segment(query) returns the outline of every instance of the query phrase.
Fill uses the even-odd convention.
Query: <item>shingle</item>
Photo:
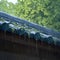
[[[34,39],[35,32],[33,31],[32,30],[29,34],[29,37],[32,39]]]
[[[1,26],[1,30],[6,31],[9,29],[9,24],[7,23],[3,23]]]
[[[39,32],[36,32],[34,38],[36,40],[41,40],[41,36]]]

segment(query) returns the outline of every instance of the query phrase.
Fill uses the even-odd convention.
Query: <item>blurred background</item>
[[[29,20],[27,21],[31,22],[41,25],[45,27],[47,27],[56,31],[59,31],[60,33],[60,0],[0,0],[0,11],[2,11],[10,14],[11,15],[16,16],[25,20]]]

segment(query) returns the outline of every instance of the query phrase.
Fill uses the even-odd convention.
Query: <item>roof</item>
[[[37,41],[40,40],[38,41],[44,42],[50,44],[55,44],[53,45],[57,46],[55,45],[60,46],[60,38],[57,38],[56,35],[58,34],[59,36],[59,33],[57,31],[55,35],[51,34],[50,34],[49,30],[50,31],[49,29],[45,29],[48,31],[45,35],[45,32],[42,32],[41,29],[42,29],[39,25],[33,24],[29,22],[23,20],[12,16],[2,12],[0,12],[0,30],[7,32],[8,32],[19,35],[19,36],[23,36],[27,38],[33,39]],[[10,18],[10,19],[9,20],[9,18]],[[19,20],[19,21],[18,22],[18,20]],[[24,25],[24,23],[25,23],[25,24]],[[36,28],[36,26],[37,26],[37,27]],[[38,27],[39,27],[39,28],[38,29]],[[53,32],[54,32],[54,31],[53,30]]]

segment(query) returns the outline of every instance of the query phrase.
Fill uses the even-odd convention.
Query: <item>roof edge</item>
[[[7,13],[0,11],[0,17],[2,17],[7,20],[10,21],[17,22],[21,24],[25,24],[30,27],[34,28],[40,31],[45,34],[49,35],[53,35],[51,36],[56,37],[60,39],[60,32],[55,31],[51,29],[41,26],[37,24],[32,23],[22,19],[15,16],[10,15]]]

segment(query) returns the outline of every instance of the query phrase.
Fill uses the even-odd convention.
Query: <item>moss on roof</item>
[[[27,37],[31,39],[37,40],[41,40],[40,41],[48,43],[48,44],[52,44],[60,46],[60,40],[50,35],[46,35],[34,29],[23,24],[22,25],[15,22],[13,22],[7,21],[2,18],[0,18],[0,30],[7,32],[9,32],[20,35],[21,36]]]

